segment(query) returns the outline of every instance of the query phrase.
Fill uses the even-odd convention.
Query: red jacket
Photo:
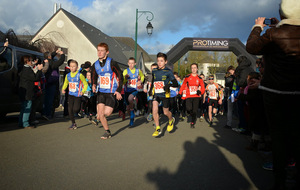
[[[205,86],[203,81],[198,75],[194,76],[191,74],[186,76],[180,89],[179,94],[182,94],[184,89],[185,91],[186,89],[186,98],[190,98],[199,97],[204,94],[205,90]],[[199,92],[196,91],[200,91],[200,95]]]

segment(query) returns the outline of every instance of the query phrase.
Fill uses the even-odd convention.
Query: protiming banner
[[[194,38],[193,41],[193,47],[194,49],[209,50],[225,50],[229,49],[229,40],[227,39],[217,39],[209,38],[205,39],[201,38]]]

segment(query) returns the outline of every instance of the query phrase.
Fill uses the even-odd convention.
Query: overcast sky
[[[246,41],[255,19],[259,16],[272,17],[279,17],[278,11],[280,0],[184,0],[114,0],[17,0],[0,0],[0,31],[5,32],[11,28],[18,34],[35,34],[53,14],[54,3],[60,3],[63,8],[92,25],[96,27],[109,36],[124,36],[134,38],[135,32],[135,17],[136,9],[143,10],[153,11],[154,17],[152,24],[154,28],[152,36],[149,37],[146,32],[146,26],[148,22],[145,15],[141,15],[138,21],[139,26],[138,33],[138,42],[149,54],[155,54],[160,51],[167,52],[171,46],[176,44],[184,37],[236,38],[239,38],[243,43]]]

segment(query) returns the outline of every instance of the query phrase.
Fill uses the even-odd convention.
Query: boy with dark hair
[[[172,115],[172,114],[169,109],[170,105],[170,87],[178,87],[178,83],[170,69],[166,68],[167,60],[167,55],[163,53],[158,53],[157,55],[157,59],[158,69],[154,69],[152,72],[153,77],[152,78],[151,88],[149,94],[152,95],[153,93],[153,116],[156,127],[156,131],[151,135],[154,137],[160,136],[161,132],[159,121],[159,117],[158,110],[159,104],[162,100],[163,104],[163,109],[164,115],[168,116],[169,122],[169,123],[167,127],[167,131],[170,132],[173,130],[175,119]]]
[[[199,105],[200,97],[204,94],[205,88],[203,80],[199,77],[197,73],[198,71],[198,66],[196,63],[192,63],[190,67],[191,67],[192,73],[186,76],[180,89],[179,95],[180,94],[182,94],[183,90],[186,90],[186,107],[187,113],[191,115],[192,120],[190,124],[193,129],[196,121],[197,112]]]

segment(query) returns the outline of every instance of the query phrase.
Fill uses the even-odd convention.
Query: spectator
[[[34,82],[39,81],[42,75],[42,71],[43,65],[41,64],[37,65],[38,70],[36,74],[34,72],[32,68],[33,64],[32,59],[31,57],[26,55],[21,58],[21,59],[24,64],[24,66],[21,72],[19,73],[20,77],[19,90],[19,94],[21,102],[21,109],[19,119],[19,127],[24,127],[22,128],[31,129],[35,127],[31,126],[30,125],[29,120],[32,104],[32,102],[34,94]]]
[[[249,53],[259,55],[263,55],[265,67],[263,77],[259,88],[263,90],[264,105],[266,110],[266,114],[271,136],[272,137],[273,161],[275,180],[274,189],[285,189],[286,172],[285,167],[286,166],[287,148],[291,148],[296,158],[296,163],[299,162],[300,154],[300,131],[299,124],[300,88],[299,84],[300,78],[300,17],[300,1],[294,0],[282,0],[280,7],[280,15],[281,21],[279,22],[275,19],[277,25],[270,25],[270,28],[262,35],[260,35],[266,25],[264,24],[265,18],[260,16],[255,20],[255,24],[248,38],[246,48]],[[300,189],[300,179],[299,174],[300,168],[298,163],[296,165],[298,170],[297,181],[297,186],[295,189]],[[258,81],[254,86],[258,86]]]
[[[238,66],[235,71],[235,78],[237,86],[240,88],[240,92],[241,90],[242,92],[247,85],[247,80],[248,74],[254,71],[254,69],[252,68],[250,60],[245,56],[244,55],[240,55],[237,59]],[[239,121],[238,128],[241,129],[240,133],[243,134],[250,134],[250,130],[249,130],[245,115],[244,108],[245,110],[245,102],[241,100],[237,100],[238,111]]]
[[[46,91],[44,103],[44,113],[43,117],[47,120],[51,119],[53,117],[54,109],[54,99],[57,94],[58,94],[59,90],[59,67],[64,63],[65,57],[65,56],[61,50],[57,50],[57,51],[50,54],[49,52],[45,52],[44,54],[44,58],[48,60],[49,64],[49,67],[45,75],[46,77]],[[60,56],[59,60],[55,61],[54,58],[57,54]]]
[[[224,98],[227,102],[226,106],[224,106],[227,111],[227,122],[225,126],[225,128],[227,128],[231,129],[232,127],[232,119],[234,104],[234,99],[232,100],[230,96],[231,96],[233,85],[235,78],[234,74],[235,70],[234,66],[230,66],[227,68],[227,72],[225,76],[225,85]]]

